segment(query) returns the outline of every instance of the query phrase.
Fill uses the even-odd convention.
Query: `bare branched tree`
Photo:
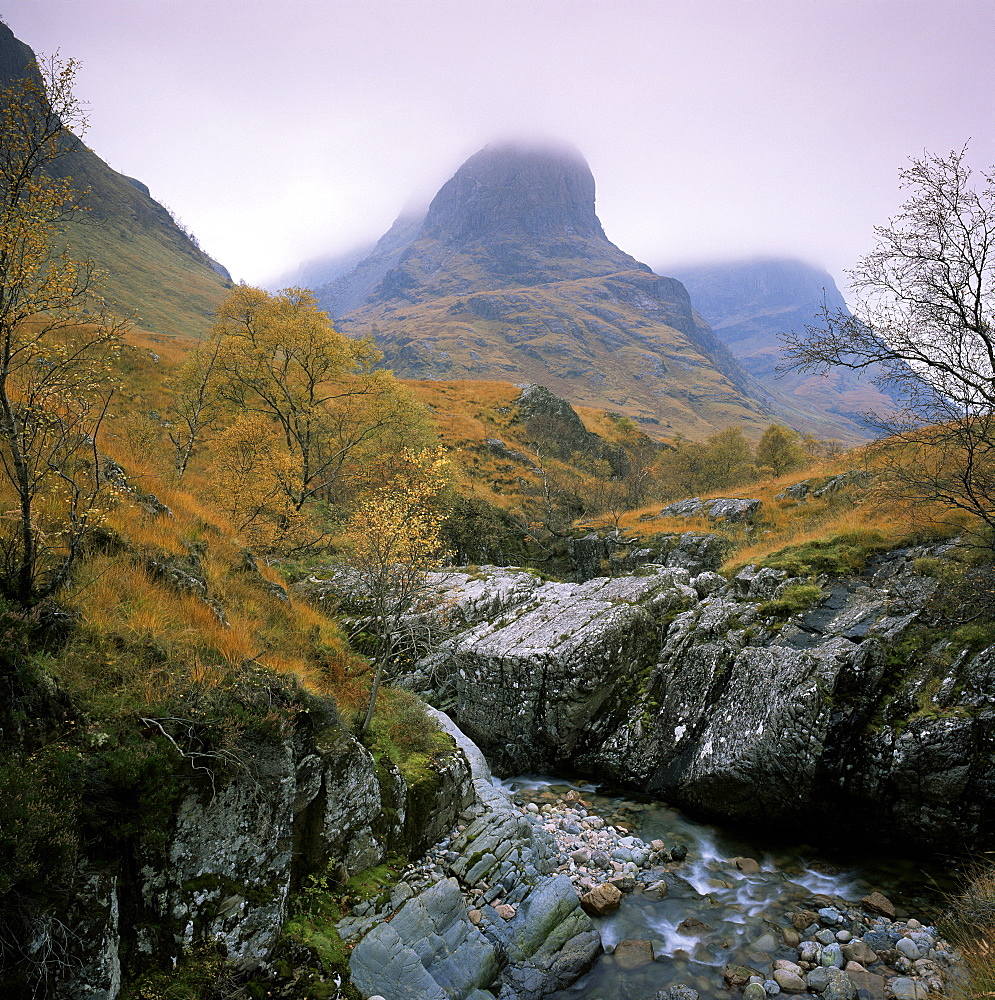
[[[859,299],[854,315],[826,310],[805,335],[785,335],[787,363],[783,368],[825,373],[833,366],[869,371],[877,385],[899,390],[904,402],[891,413],[866,415],[889,438],[882,446],[886,477],[895,494],[926,511],[938,503],[949,514],[960,512],[980,521],[986,546],[995,546],[995,275],[995,168],[981,174],[981,184],[973,184],[965,148],[943,157],[928,154],[900,172],[901,182],[910,195],[894,219],[876,230],[877,244],[849,276]]]

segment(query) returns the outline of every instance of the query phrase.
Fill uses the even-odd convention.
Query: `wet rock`
[[[921,957],[920,951],[916,944],[912,939],[903,937],[897,941],[895,946],[897,951],[908,960],[913,961]]]
[[[750,983],[745,988],[743,994],[743,1000],[766,1000],[767,994],[763,985],[759,983]]]
[[[758,874],[761,870],[759,863],[755,859],[747,857],[737,857],[732,860],[738,869],[745,874]]]
[[[470,921],[456,879],[445,879],[405,904],[390,923],[378,923],[355,947],[350,957],[350,972],[353,982],[366,993],[383,992],[413,1000],[433,1000],[444,995],[441,984],[459,982],[465,993],[490,984],[497,974],[498,960],[494,947]]]
[[[801,974],[801,970],[795,972],[785,968],[775,969],[773,976],[774,980],[785,993],[803,993],[807,992],[807,985]]]
[[[611,879],[610,883],[620,890],[623,893],[629,893],[633,892],[636,886],[636,880],[631,876],[622,876],[622,877]]]
[[[805,930],[805,928],[818,921],[818,914],[813,911],[806,910],[797,912],[792,914],[790,919],[793,927],[799,931]]]
[[[752,945],[753,950],[762,953],[772,953],[778,949],[778,945],[777,941],[772,933],[766,933],[756,940]]]
[[[675,846],[670,853],[671,860],[678,863],[682,862],[686,859],[688,852],[686,846],[682,844]]]
[[[699,994],[695,989],[683,984],[678,984],[657,992],[642,1000],[699,1000]]]
[[[723,977],[726,987],[733,989],[743,989],[746,985],[750,983],[752,977],[764,978],[757,970],[751,967],[729,964],[724,967],[723,973]]]
[[[877,961],[877,956],[875,950],[869,946],[864,940],[856,939],[841,945],[842,954],[848,962],[856,962],[864,966],[872,964]]]
[[[830,980],[823,992],[823,1000],[857,1000],[858,992],[856,987],[845,972],[834,968],[828,970],[830,974]]]
[[[615,911],[620,904],[622,893],[617,887],[609,883],[604,883],[580,897],[580,902],[585,912],[592,916],[605,916]]]
[[[894,906],[889,899],[879,892],[875,891],[864,896],[860,901],[861,904],[866,911],[884,916],[893,920],[896,915]]]
[[[849,971],[848,976],[858,991],[858,996],[863,1000],[885,1000],[885,980],[883,976],[866,971]]]
[[[887,981],[885,996],[894,1000],[927,1000],[929,991],[925,985],[907,977],[898,977]]]
[[[613,953],[614,959],[617,966],[624,971],[630,971],[639,967],[653,962],[654,958],[652,944],[647,940],[623,940],[617,944]]]
[[[840,945],[835,941],[823,947],[819,961],[821,966],[826,967],[834,967],[842,969],[844,961]]]
[[[715,929],[694,916],[689,916],[682,921],[678,925],[676,929],[678,933],[684,936],[700,936],[710,932]]]

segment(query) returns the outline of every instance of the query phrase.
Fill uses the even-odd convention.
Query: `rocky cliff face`
[[[139,839],[132,856],[120,858],[115,866],[80,879],[61,911],[37,913],[19,950],[44,995],[114,1000],[120,990],[123,972],[133,974],[145,967],[167,967],[192,946],[210,942],[221,945],[236,969],[252,970],[265,965],[281,936],[291,882],[309,871],[322,871],[331,858],[353,873],[378,863],[391,851],[419,852],[452,828],[461,812],[476,800],[469,764],[461,750],[438,762],[433,786],[411,790],[389,762],[378,763],[355,739],[335,728],[319,728],[305,715],[290,738],[240,747],[225,772],[214,773],[202,764],[170,817],[160,817],[166,843],[152,830]]]
[[[701,433],[737,419],[760,426],[764,419],[763,393],[693,311],[685,289],[676,280],[659,276],[608,241],[596,214],[594,178],[580,154],[570,148],[504,145],[488,147],[469,159],[440,190],[424,216],[404,216],[352,272],[317,291],[323,304],[347,333],[372,336],[398,375],[415,378],[486,378],[541,383],[573,401],[629,413],[659,427],[659,434],[681,430]]]
[[[742,823],[843,833],[926,848],[977,847],[995,841],[995,697],[992,693],[992,651],[957,657],[950,667],[930,666],[927,658],[893,652],[924,618],[935,581],[915,573],[913,559],[935,553],[910,549],[879,559],[864,578],[824,579],[812,607],[781,625],[769,603],[804,581],[790,580],[784,571],[746,569],[729,583],[713,572],[715,552],[682,544],[661,557],[672,565],[645,564],[637,574],[576,584],[543,583],[525,573],[497,569],[475,577],[457,574],[439,583],[466,623],[405,681],[451,709],[461,726],[480,744],[501,774],[570,769],[644,789],[673,803]]]

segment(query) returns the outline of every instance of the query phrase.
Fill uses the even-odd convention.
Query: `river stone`
[[[827,928],[823,928],[815,934],[815,939],[824,946],[836,941],[836,937],[834,932]]]
[[[903,937],[897,941],[895,946],[897,951],[912,962],[922,957],[920,951],[916,944],[912,939]]]
[[[749,983],[746,987],[743,993],[743,1000],[766,1000],[767,994],[763,986],[758,983]]]
[[[828,970],[830,974],[830,980],[823,993],[823,1000],[857,1000],[857,988],[851,981],[846,973],[833,968]]]
[[[876,928],[863,935],[863,940],[865,944],[876,952],[882,952],[892,949],[900,936],[897,932],[888,930],[881,928]]]
[[[787,993],[803,993],[807,992],[807,986],[801,976],[787,969],[782,968],[774,971],[773,976],[774,979],[782,990]]]
[[[747,857],[737,857],[732,859],[738,869],[745,874],[758,874],[761,870],[760,865],[755,859]]]
[[[686,936],[699,936],[711,932],[714,928],[693,916],[689,916],[682,921],[676,928],[677,933]]]
[[[834,941],[823,948],[819,961],[821,966],[826,967],[832,966],[841,969],[843,964],[843,957],[840,945]]]
[[[801,939],[799,932],[793,928],[784,928],[782,931],[782,938],[786,946],[790,948],[797,948],[800,943]]]
[[[842,914],[834,907],[827,907],[818,910],[818,914],[820,921],[824,926],[829,927],[839,924],[843,921]]]
[[[629,971],[654,961],[653,949],[650,940],[623,940],[617,944],[613,953],[615,964],[624,971]]]
[[[794,928],[799,931],[803,931],[809,926],[818,921],[818,914],[813,911],[807,910],[797,912],[792,914],[790,919]]]
[[[723,972],[724,981],[727,987],[735,989],[742,989],[749,983],[752,977],[756,976],[762,979],[763,978],[757,970],[750,967],[729,964],[725,966]]]
[[[818,967],[805,974],[805,980],[809,990],[821,994],[829,984],[831,979],[829,968]]]
[[[585,912],[592,916],[604,916],[618,909],[622,896],[621,891],[615,886],[609,883],[604,883],[580,897],[580,902]]]
[[[848,976],[857,989],[861,1000],[884,1000],[885,994],[885,977],[865,971],[859,972],[850,971]]]
[[[779,984],[774,979],[768,979],[764,981],[763,986],[765,991],[768,996],[777,996],[781,991]]]
[[[699,1000],[699,994],[695,989],[683,984],[678,984],[659,991],[643,1000]]]
[[[799,960],[805,962],[817,962],[821,947],[816,941],[802,941],[798,947]]]
[[[884,916],[894,921],[896,915],[894,906],[889,899],[879,892],[875,891],[865,896],[859,901],[865,910]]]
[[[856,962],[864,966],[868,966],[877,962],[877,955],[874,949],[867,944],[864,940],[856,939],[842,945],[841,949],[846,960]],[[890,947],[890,941],[887,946]]]
[[[764,953],[771,953],[778,950],[778,944],[773,934],[767,932],[751,945],[753,950]]]
[[[610,884],[614,885],[617,888],[623,893],[630,893],[634,891],[636,886],[636,882],[635,878],[629,875],[625,875],[610,880]]]

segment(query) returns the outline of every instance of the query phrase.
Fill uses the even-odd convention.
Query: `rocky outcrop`
[[[401,891],[372,914],[344,920],[339,931],[348,940],[359,937],[349,960],[352,981],[368,995],[379,995],[388,1000],[486,1000],[497,989],[505,1000],[537,1000],[567,986],[588,969],[601,948],[601,939],[581,907],[570,877],[552,874],[562,861],[554,838],[540,823],[514,806],[506,792],[492,782],[488,766],[479,750],[443,715],[439,724],[455,738],[470,763],[477,800],[467,816],[476,814],[440,847],[427,884],[409,898]]]
[[[352,873],[379,862],[390,851],[420,851],[452,827],[463,810],[475,799],[469,765],[459,749],[435,762],[435,781],[426,789],[408,788],[399,772],[389,764],[377,764],[368,750],[336,726],[316,727],[305,714],[287,739],[249,743],[228,754],[225,762],[200,760],[170,817],[163,817],[162,828],[139,837],[132,856],[120,859],[119,869],[86,879],[60,914],[38,914],[23,948],[54,956],[55,971],[43,969],[58,996],[114,1000],[121,986],[123,964],[131,975],[143,967],[172,965],[190,946],[211,941],[221,946],[235,969],[246,971],[265,966],[280,937],[292,880],[334,862]],[[414,827],[407,820],[411,811],[432,818]],[[427,793],[432,804],[418,800]]]
[[[761,507],[761,501],[757,499],[723,498],[704,500],[697,498],[691,498],[668,505],[661,510],[659,517],[706,517],[712,520],[723,520],[733,522],[751,522]]]
[[[993,652],[956,655],[948,668],[933,665],[908,645],[901,657],[894,652],[924,619],[936,581],[915,573],[914,559],[939,551],[916,548],[878,558],[864,578],[820,579],[821,590],[780,570],[747,568],[734,579],[647,564],[634,576],[593,579],[581,584],[540,583],[520,572],[487,570],[472,585],[473,599],[453,588],[454,599],[479,610],[406,678],[405,683],[443,701],[501,774],[539,772],[569,766],[594,776],[631,784],[682,805],[741,822],[842,831],[855,826],[869,836],[924,847],[981,846],[995,838],[995,697],[991,693]]]

